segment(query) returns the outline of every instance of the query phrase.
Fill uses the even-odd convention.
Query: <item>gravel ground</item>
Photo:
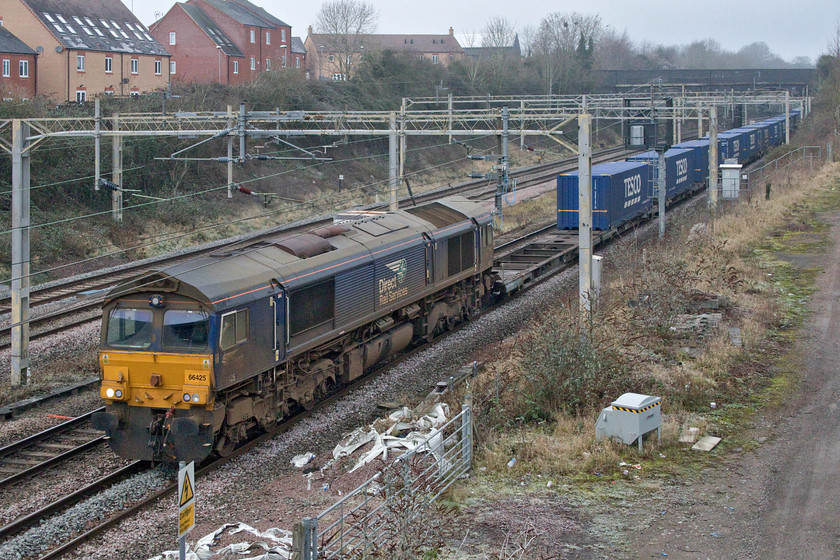
[[[78,490],[81,486],[86,485],[115,471],[130,462],[118,457],[111,452],[104,443],[96,448],[63,462],[47,471],[47,475],[37,475],[32,478],[18,483],[12,487],[4,490],[2,503],[0,503],[0,525],[5,525],[24,515],[27,515],[55,501],[57,497],[68,495]]]
[[[325,493],[319,473],[308,491],[306,479],[288,464],[292,456],[307,452],[316,453],[315,466],[323,465],[329,453],[342,435],[370,422],[375,415],[377,403],[425,395],[436,382],[447,378],[458,368],[488,347],[521,329],[543,308],[546,301],[556,299],[577,285],[577,269],[570,269],[541,284],[498,310],[484,315],[429,349],[407,360],[325,410],[299,423],[288,432],[236,459],[195,482],[197,501],[195,538],[211,532],[223,524],[241,521],[262,530],[274,527],[290,530],[294,522],[305,516],[316,514],[366,478],[373,471],[361,470],[346,478],[339,464],[324,473],[330,486]],[[149,558],[173,547],[176,518],[174,503],[166,503],[141,513],[105,534],[101,539],[79,549],[73,558],[103,559],[114,558]]]

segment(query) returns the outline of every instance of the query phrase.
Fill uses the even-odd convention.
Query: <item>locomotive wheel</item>
[[[224,457],[229,457],[238,444],[238,438],[235,437],[236,431],[225,425],[220,432],[219,441],[215,447],[215,449],[219,456]]]

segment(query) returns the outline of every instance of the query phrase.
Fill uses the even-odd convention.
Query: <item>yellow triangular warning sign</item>
[[[193,490],[191,484],[190,476],[188,475],[184,477],[183,487],[181,492],[180,499],[179,507],[185,506],[189,501],[193,499],[194,495]]]

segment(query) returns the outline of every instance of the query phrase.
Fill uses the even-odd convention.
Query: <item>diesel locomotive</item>
[[[114,288],[105,298],[99,359],[102,379],[100,393],[107,407],[92,418],[93,427],[104,431],[111,448],[121,457],[157,461],[198,461],[215,452],[223,457],[255,431],[272,429],[279,419],[311,406],[339,386],[346,385],[383,360],[466,319],[500,294],[500,283],[492,271],[493,235],[489,211],[460,196],[393,212],[363,213],[315,230],[228,249],[141,276]]]

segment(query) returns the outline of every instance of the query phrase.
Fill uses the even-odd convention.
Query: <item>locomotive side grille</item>
[[[360,268],[338,275],[335,284],[336,295],[335,304],[335,324],[336,328],[351,322],[357,318],[374,312],[373,265],[367,265]]]

